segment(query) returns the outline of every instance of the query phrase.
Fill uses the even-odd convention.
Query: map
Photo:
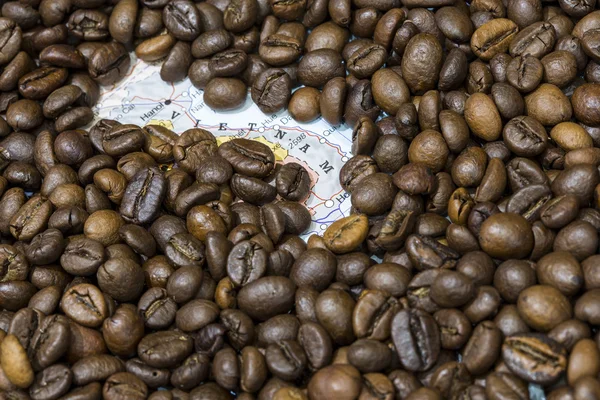
[[[310,194],[304,203],[312,215],[312,223],[305,237],[315,233],[320,234],[335,220],[349,214],[350,208],[350,196],[341,188],[338,178],[341,167],[350,157],[352,130],[344,126],[335,127],[320,119],[307,124],[301,124],[293,120],[286,110],[267,116],[249,98],[241,109],[228,112],[215,112],[203,103],[203,91],[194,87],[190,81],[186,80],[173,84],[162,81],[159,75],[161,65],[152,65],[138,60],[133,63],[126,77],[116,85],[103,88],[100,100],[94,108],[96,120],[103,118],[144,126],[150,124],[160,124],[179,134],[188,129],[195,127],[206,129],[215,135],[219,144],[234,138],[247,138],[261,141],[272,149],[279,163],[295,162],[304,166],[311,176],[312,185]]]
[[[188,79],[175,84],[163,82],[159,75],[160,65],[152,65],[138,60],[133,62],[125,79],[113,86],[103,88],[100,100],[94,108],[96,119],[106,118],[139,125],[160,124],[179,134],[188,129],[198,127],[211,131],[217,138],[219,144],[234,138],[251,138],[265,143],[273,150],[278,163],[296,162],[304,166],[311,176],[312,186],[310,194],[304,203],[312,214],[312,223],[304,238],[316,233],[322,235],[324,231],[333,221],[349,214],[351,206],[349,194],[341,188],[338,178],[340,169],[350,156],[352,130],[345,126],[335,127],[320,119],[308,124],[300,124],[293,120],[285,110],[273,115],[264,115],[249,97],[242,108],[231,112],[215,112],[203,103],[203,90],[196,89]],[[529,388],[531,400],[544,400],[543,390],[539,386],[531,384]]]

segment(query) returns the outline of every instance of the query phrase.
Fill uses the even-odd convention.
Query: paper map
[[[195,88],[188,79],[175,84],[163,82],[159,75],[160,65],[152,65],[138,60],[133,62],[127,77],[114,86],[103,88],[100,100],[94,108],[96,119],[106,118],[142,126],[149,124],[161,124],[179,134],[188,129],[198,127],[208,130],[216,136],[219,144],[236,137],[259,140],[271,147],[279,163],[296,162],[304,166],[311,176],[312,186],[310,195],[304,203],[312,214],[312,223],[304,238],[314,233],[321,234],[335,220],[348,215],[351,207],[349,194],[341,188],[338,178],[339,172],[344,163],[352,156],[350,152],[352,130],[344,125],[335,128],[321,118],[309,124],[301,124],[293,120],[285,110],[273,115],[266,115],[255,106],[249,96],[243,108],[229,112],[215,112],[204,104],[202,91]],[[543,392],[538,385],[530,385],[530,395],[533,400],[544,400]]]
[[[188,79],[174,84],[163,82],[159,77],[160,66],[134,61],[125,79],[113,86],[104,88],[100,100],[94,108],[96,119],[105,118],[139,125],[160,124],[179,134],[188,129],[196,127],[208,130],[216,136],[219,144],[234,138],[250,138],[263,142],[273,150],[277,161],[282,163],[295,162],[304,166],[311,176],[312,186],[310,194],[305,203],[312,216],[312,223],[305,237],[315,233],[322,234],[329,224],[350,212],[350,197],[340,186],[338,177],[341,167],[350,158],[351,138],[352,130],[345,126],[335,127],[320,119],[308,124],[301,124],[293,120],[286,111],[267,116],[248,98],[243,108],[229,112],[215,112],[203,103],[203,91],[195,88]]]

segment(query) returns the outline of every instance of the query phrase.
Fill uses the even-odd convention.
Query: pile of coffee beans
[[[548,400],[600,400],[600,11],[594,2],[523,0],[300,0],[21,0],[4,2],[0,10],[0,388],[0,399],[307,400],[525,400],[542,391]],[[177,133],[159,125],[138,126],[102,119],[88,129],[102,85],[113,85],[128,73],[132,51],[146,62],[162,62],[160,77],[167,82],[188,78],[204,92],[205,104],[219,111],[241,107],[248,94],[265,114],[286,108],[297,121],[308,122],[321,116],[334,126],[344,122],[353,128],[352,156],[340,172],[340,182],[351,198],[352,214],[331,224],[324,234],[302,239],[312,220],[304,204],[313,184],[303,165],[278,163],[270,146],[238,136],[219,145],[213,133],[197,128]]]

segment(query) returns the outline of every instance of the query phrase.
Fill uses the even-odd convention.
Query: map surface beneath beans
[[[311,176],[312,189],[305,203],[312,215],[312,224],[304,236],[307,237],[314,233],[322,234],[329,224],[349,213],[351,207],[349,195],[341,188],[338,178],[340,169],[350,156],[352,130],[345,126],[333,127],[321,118],[308,124],[301,124],[293,120],[285,110],[269,116],[262,113],[249,97],[244,108],[229,112],[215,112],[203,103],[203,91],[195,88],[188,79],[174,84],[163,82],[159,77],[160,67],[140,61],[134,61],[125,79],[113,86],[104,88],[99,102],[93,109],[97,119],[104,118],[140,125],[157,124],[162,125],[180,134],[187,129],[198,127],[211,131],[220,144],[233,138],[246,138],[262,141],[272,149],[279,163],[295,162],[304,166]]]

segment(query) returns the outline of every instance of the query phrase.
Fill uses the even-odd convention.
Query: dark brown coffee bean
[[[276,67],[280,67],[292,63],[298,59],[302,52],[302,42],[296,38],[281,34],[276,33],[269,36],[260,43],[259,50],[259,55],[267,63]]]
[[[481,374],[489,369],[497,359],[501,348],[502,334],[492,321],[485,321],[476,326],[471,337],[463,350],[463,361],[470,372],[475,375]]]
[[[295,285],[290,279],[283,277],[263,277],[243,287],[238,294],[238,303],[243,311],[254,319],[263,321],[282,312],[286,312],[292,307],[294,300]]]
[[[471,48],[476,55],[484,60],[489,60],[498,53],[506,52],[512,40],[518,31],[518,26],[511,20],[503,18],[497,18],[486,23],[479,27],[474,33],[471,39]]]
[[[141,171],[134,177],[125,190],[120,210],[125,219],[137,224],[146,224],[151,222],[158,216],[159,208],[166,193],[166,185],[164,177],[160,171],[156,168],[152,168]]]
[[[379,115],[380,111],[373,99],[371,84],[368,80],[360,80],[348,90],[348,94],[346,98],[344,113],[343,118],[348,125],[353,126],[361,116],[365,116],[375,121]]]
[[[128,70],[130,65],[130,57],[125,48],[122,44],[116,42],[112,42],[104,45],[96,50],[92,55],[88,63],[88,70],[90,75],[94,80],[103,85],[109,85],[114,83],[124,77]]]
[[[181,332],[169,331],[162,331],[147,335],[141,341],[138,346],[138,355],[144,362],[151,366],[159,368],[168,368],[176,366],[181,362],[192,352],[193,342],[189,336]]]
[[[546,384],[554,381],[559,378],[566,369],[567,365],[566,350],[559,344],[553,340],[542,334],[520,334],[506,338],[502,347],[502,354],[503,360],[511,371],[525,381]]]
[[[280,69],[265,69],[256,79],[252,87],[251,94],[253,100],[263,112],[268,113],[276,112],[287,105],[291,95],[291,88],[292,84],[289,75],[284,71]]]
[[[0,59],[0,64],[6,64],[12,60],[15,55],[19,52],[22,41],[22,32],[20,26],[11,19],[3,17],[0,21],[0,33],[3,39],[2,52],[2,56]]]
[[[518,298],[517,306],[521,316],[530,327],[543,332],[549,331],[559,324],[571,318],[573,314],[572,307],[565,296],[557,289],[548,285],[534,285],[522,291]]]
[[[145,383],[134,375],[128,372],[120,372],[110,376],[104,384],[102,394],[104,399],[119,399],[123,398],[140,399],[145,399],[149,393]]]
[[[255,0],[236,0],[229,3],[229,4],[223,13],[223,23],[225,28],[231,32],[238,33],[245,31],[253,26],[258,16],[259,6]]]
[[[407,84],[413,93],[422,93],[433,88],[438,77],[442,64],[442,50],[439,41],[432,35],[425,33],[415,35],[409,42],[406,47],[402,63],[402,74]],[[419,79],[418,75],[422,76]]]
[[[514,57],[519,56],[525,56],[530,55],[537,58],[540,58],[551,51],[556,39],[556,33],[551,23],[539,21],[524,27],[520,32],[516,34],[509,48],[510,55]]]
[[[440,348],[440,342],[439,329],[434,319],[427,312],[417,309],[412,310],[403,310],[398,312],[392,321],[392,329],[391,334],[401,362],[406,369],[413,371],[421,371],[429,369],[438,359]]]
[[[80,284],[72,287],[65,292],[61,302],[61,307],[65,314],[84,326],[95,327],[99,326],[108,315],[107,305],[101,291],[96,287],[90,284]]]
[[[167,4],[163,10],[163,21],[167,29],[179,40],[192,41],[201,33],[202,26],[201,25],[200,12],[191,1],[183,0],[179,0]]]

